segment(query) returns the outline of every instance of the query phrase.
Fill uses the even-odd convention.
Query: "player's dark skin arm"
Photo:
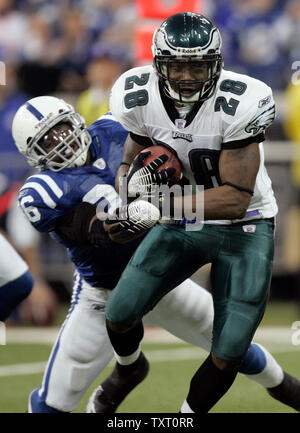
[[[246,189],[254,190],[256,178],[260,163],[259,143],[253,143],[245,147],[231,150],[222,150],[219,162],[219,170],[221,181],[225,182],[227,181]],[[205,219],[220,218],[224,216],[230,219],[237,218],[241,218],[245,215],[251,199],[251,195],[246,192],[238,190],[231,186],[225,185],[220,187],[205,191],[204,196],[204,215]]]
[[[222,183],[227,181],[244,188],[252,190],[254,189],[255,182],[260,163],[260,157],[258,143],[253,143],[245,147],[236,149],[222,150],[219,161],[219,172]],[[225,185],[217,188],[212,188],[204,191],[204,219],[238,219],[243,217],[249,205],[252,196],[246,192],[240,191],[233,187]],[[133,141],[129,135],[124,146],[123,161],[130,165],[137,153],[144,149],[144,146],[140,145],[134,141]],[[118,179],[127,173],[129,166],[125,165],[121,165],[116,178],[116,188],[118,191]],[[173,206],[182,209],[184,201],[180,198],[176,198]],[[194,196],[192,202],[192,209],[195,213],[196,203],[196,197]]]
[[[246,189],[253,190],[260,163],[260,157],[258,143],[253,143],[245,147],[231,150],[222,150],[219,161],[219,172],[222,183],[226,181]],[[252,196],[247,192],[239,190],[231,186],[224,185],[219,187],[208,189],[204,191],[204,219],[238,219],[243,218],[249,205]],[[174,207],[183,208],[183,202],[180,197],[175,199]],[[196,206],[196,197],[193,196],[192,205],[194,213]]]

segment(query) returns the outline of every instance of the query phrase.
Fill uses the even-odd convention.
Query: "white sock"
[[[131,355],[125,356],[121,356],[114,352],[115,356],[116,359],[118,363],[125,366],[134,363],[138,358],[141,352],[141,350],[140,345],[137,350],[133,353]]]
[[[186,400],[185,399],[181,407],[180,413],[195,413],[190,407]]]
[[[254,343],[263,351],[266,358],[266,365],[264,369],[260,373],[256,374],[248,375],[244,375],[248,378],[253,380],[258,383],[262,386],[266,388],[271,388],[276,386],[280,384],[284,378],[284,374],[282,369],[275,359],[273,357],[264,347],[257,343]]]

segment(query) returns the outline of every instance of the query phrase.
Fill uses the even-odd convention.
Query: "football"
[[[149,147],[142,150],[141,153],[146,152],[151,152],[151,154],[145,158],[144,162],[144,166],[148,164],[157,158],[164,154],[168,156],[168,160],[162,165],[158,169],[158,171],[169,168],[173,167],[176,171],[172,177],[175,180],[180,180],[182,177],[182,170],[181,163],[177,156],[168,148],[162,145],[156,145]]]

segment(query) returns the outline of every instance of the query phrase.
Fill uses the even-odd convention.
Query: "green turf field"
[[[127,399],[119,408],[119,412],[144,413],[177,413],[187,393],[190,379],[204,359],[205,354],[202,350],[184,343],[175,343],[144,343],[143,348],[151,363],[150,373],[146,379]],[[51,348],[51,344],[30,343],[9,343],[0,347],[0,413],[12,413],[25,412],[30,391],[41,384],[43,369]],[[300,378],[299,363],[299,354],[300,346],[293,346],[287,333],[293,321],[297,319],[297,310],[288,305],[273,305],[273,315],[271,311],[264,317],[265,327],[276,326],[278,328],[262,328],[262,342],[272,353],[286,371]],[[296,412],[272,399],[263,388],[240,374],[231,389],[215,407],[211,412],[242,413],[273,413]],[[110,372],[112,367],[108,366],[91,388],[90,392]],[[89,392],[78,407],[77,412],[84,412]]]

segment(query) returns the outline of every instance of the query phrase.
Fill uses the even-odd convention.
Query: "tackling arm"
[[[97,205],[86,202],[81,202],[67,211],[66,213],[57,220],[55,227],[55,231],[66,240],[73,242],[79,245],[88,244],[95,246],[100,246],[106,248],[114,245],[109,238],[103,227],[103,221],[99,220],[96,215]]]

